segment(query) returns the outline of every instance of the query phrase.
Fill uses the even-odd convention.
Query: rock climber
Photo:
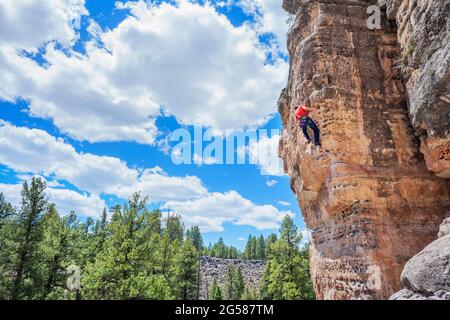
[[[311,139],[308,132],[308,126],[313,130],[314,136],[314,143],[316,147],[321,147],[320,138],[320,131],[316,124],[309,116],[309,112],[313,109],[310,102],[309,98],[306,98],[303,103],[298,106],[295,112],[296,119],[299,121],[300,126],[307,141],[307,145],[311,143]]]

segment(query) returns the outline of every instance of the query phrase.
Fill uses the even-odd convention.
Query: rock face
[[[417,134],[421,140],[421,150],[424,155],[428,169],[434,172],[441,177],[450,178],[450,13],[450,0],[431,1],[427,0],[386,0],[388,18],[395,20],[398,27],[398,38],[402,52],[400,62],[409,100],[409,111],[411,120]]]
[[[214,278],[215,278],[224,293],[225,285],[225,278],[229,266],[240,267],[246,287],[252,290],[257,290],[259,287],[260,281],[263,275],[266,262],[259,260],[222,259],[203,256],[200,259],[200,284],[199,297],[202,301],[208,299],[208,293]]]
[[[450,218],[448,218],[444,220],[444,221],[440,226],[438,234],[438,237],[442,237],[446,235],[450,235]]]
[[[402,54],[397,41],[397,30],[395,22],[389,21],[383,10],[381,30],[368,30],[366,8],[377,0],[297,0],[298,8],[293,26],[288,38],[288,48],[290,56],[290,70],[288,82],[280,97],[278,107],[283,121],[283,130],[279,150],[287,173],[291,178],[291,187],[298,199],[305,221],[312,232],[311,269],[316,296],[320,299],[386,299],[401,288],[400,274],[406,262],[435,238],[440,223],[450,212],[450,181],[438,178],[428,170],[419,148],[420,143],[410,122],[408,114],[407,97],[402,81],[401,72],[395,65]],[[299,97],[309,97],[313,106],[312,118],[319,124],[322,136],[322,148],[310,150],[293,115]]]
[[[448,232],[448,225],[449,221],[445,221],[441,226],[439,234],[442,234],[439,239],[433,242],[407,262],[401,276],[401,282],[405,288],[393,295],[390,299],[395,300],[450,300],[450,232]],[[447,229],[447,233],[441,231]]]

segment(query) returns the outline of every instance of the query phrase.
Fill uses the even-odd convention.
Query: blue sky
[[[281,129],[280,119],[276,111],[276,101],[287,77],[287,62],[285,48],[284,14],[278,0],[211,2],[160,2],[146,3],[142,1],[116,3],[110,0],[58,0],[62,6],[54,6],[52,1],[32,1],[26,6],[13,2],[0,5],[0,16],[7,16],[0,25],[0,66],[3,71],[0,81],[0,189],[12,203],[18,204],[19,183],[33,175],[40,175],[49,182],[49,199],[57,203],[60,213],[73,209],[81,216],[98,216],[101,207],[121,203],[134,190],[149,194],[150,207],[171,208],[179,212],[187,224],[199,224],[204,233],[205,243],[213,242],[222,236],[227,243],[243,248],[248,235],[274,232],[284,214],[295,215],[297,224],[304,228],[296,201],[289,187],[289,179],[279,170],[269,169],[269,175],[261,173],[275,159],[261,158],[256,165],[196,164],[175,165],[170,158],[175,142],[169,142],[170,134],[176,129],[185,128],[192,133],[194,126],[200,124],[218,134],[226,130],[251,129]],[[251,151],[278,143],[277,135],[248,147],[248,160],[252,157]]]

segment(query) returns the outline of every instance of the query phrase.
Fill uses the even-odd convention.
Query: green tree
[[[244,252],[244,258],[249,260],[252,259],[252,250],[251,246],[252,244],[252,240],[253,238],[251,234],[250,234],[246,243],[246,244]]]
[[[208,295],[209,300],[223,300],[222,292],[219,286],[218,286],[216,278],[214,278]]]
[[[251,290],[247,287],[245,287],[244,292],[241,298],[241,300],[258,300],[258,295],[256,291],[257,290]]]
[[[197,298],[197,284],[198,252],[190,240],[185,241],[178,251],[174,259],[173,276],[173,285],[176,290],[176,296],[180,299],[187,300],[191,300]]]
[[[239,258],[240,255],[238,249],[236,247],[232,246],[230,246],[229,249],[229,253],[228,258],[231,259],[235,259]]]
[[[77,218],[74,212],[72,212],[64,218],[60,217],[54,204],[51,204],[48,209],[43,218],[43,238],[40,245],[45,265],[43,269],[43,287],[41,299],[59,299],[64,298],[68,299],[73,298],[71,294],[67,292],[66,284],[68,275],[67,268],[71,265],[85,266],[80,261],[82,247],[81,242],[81,238],[84,233],[85,225],[80,226]],[[95,247],[87,246],[86,250],[95,254]],[[73,297],[80,298],[79,291],[76,291]]]
[[[11,264],[11,251],[13,247],[13,241],[12,234],[15,229],[12,224],[13,224],[12,218],[15,214],[14,209],[10,203],[6,201],[2,193],[0,193],[0,299],[7,299],[9,296],[9,279],[10,281],[9,272]]]
[[[262,235],[258,238],[256,246],[256,258],[260,260],[264,260],[265,258],[265,250],[266,252],[265,244],[265,240],[263,235]]]
[[[162,273],[167,277],[169,276],[168,273],[174,257],[178,248],[183,241],[183,227],[181,223],[180,217],[176,215],[172,216],[168,213],[166,220],[166,225],[162,233],[162,237],[161,244]]]
[[[240,300],[244,292],[245,286],[244,280],[242,274],[240,266],[235,269],[233,283],[233,299],[235,300]]]
[[[43,239],[40,245],[43,252],[45,261],[43,290],[41,298],[45,300],[52,290],[57,286],[62,267],[61,262],[63,254],[62,254],[61,250],[66,241],[63,223],[58,213],[54,204],[50,204],[48,211],[44,214],[43,221]]]
[[[10,203],[5,200],[3,193],[0,193],[0,233],[4,225],[8,223],[8,221],[14,213],[14,209]]]
[[[101,219],[97,220],[95,224],[94,231],[94,238],[93,242],[94,244],[94,248],[92,248],[95,254],[101,251],[102,251],[104,244],[108,234],[108,228],[107,230],[108,224],[108,217],[106,208],[105,207],[102,213]]]
[[[11,283],[10,298],[14,300],[22,298],[26,298],[30,299],[35,298],[42,285],[42,277],[40,273],[40,269],[42,262],[42,256],[38,246],[42,238],[42,218],[47,205],[47,201],[44,192],[46,184],[41,178],[32,177],[30,185],[24,181],[21,194],[22,198],[21,210],[17,214],[14,219],[14,240],[16,245],[12,253],[12,269],[14,273]]]
[[[145,241],[145,235],[141,232],[145,217],[146,198],[142,198],[140,193],[134,193],[130,198],[123,210],[116,208],[113,214],[112,220],[109,226],[109,231],[111,235],[105,242],[103,250],[97,255],[94,263],[88,264],[86,273],[83,278],[83,284],[85,293],[91,298],[120,299],[132,298],[132,292],[146,292],[145,288],[133,288],[133,286],[140,286],[136,279],[142,278],[140,267],[143,261],[146,257],[145,246],[141,246]]]
[[[191,241],[194,246],[198,252],[202,252],[203,250],[203,238],[202,238],[200,230],[198,226],[192,226],[187,232],[187,236],[186,238]]]
[[[267,238],[265,248],[265,256],[266,258],[270,257],[272,252],[271,251],[271,247],[278,239],[277,235],[275,233],[271,233]]]
[[[257,259],[257,241],[256,237],[252,237],[251,242],[250,248],[251,252],[250,254],[251,258],[252,259]]]
[[[314,294],[312,287],[309,266],[308,251],[308,247],[299,249],[298,244],[302,240],[297,227],[288,215],[283,220],[280,230],[280,239],[275,242],[270,244],[270,252],[263,277],[261,287],[261,295],[263,299],[285,300],[302,299],[314,299]]]
[[[244,280],[242,274],[240,267],[236,267],[229,265],[225,277],[225,283],[226,299],[231,300],[240,300],[244,292],[245,286]]]

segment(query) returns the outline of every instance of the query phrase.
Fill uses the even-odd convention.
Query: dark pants
[[[315,144],[319,144],[320,142],[320,131],[319,129],[313,120],[309,117],[305,117],[300,120],[300,126],[307,141],[310,142],[311,140],[307,129],[308,125],[313,131],[314,135],[314,140]]]

